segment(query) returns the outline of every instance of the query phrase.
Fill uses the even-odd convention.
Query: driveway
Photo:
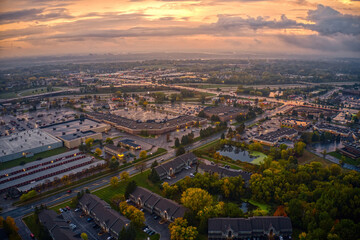
[[[153,219],[154,215],[152,215],[148,212],[145,210],[144,209],[145,220],[145,224],[152,230],[160,234],[160,240],[169,240],[170,238],[170,232],[168,227],[169,225],[169,223],[165,223],[161,224],[159,222],[161,218],[159,218],[156,220]]]
[[[72,224],[73,223],[78,227],[74,230],[74,234],[80,234],[84,232],[88,235],[88,239],[91,240],[106,240],[110,235],[111,234],[105,233],[99,237],[98,233],[102,230],[100,228],[94,229],[93,226],[95,225],[94,221],[88,222],[85,220],[89,217],[87,216],[81,217],[79,216],[83,213],[81,212],[76,212],[72,209],[69,211],[63,212],[62,214],[65,219],[66,220],[70,220]]]
[[[195,174],[196,170],[196,165],[194,165],[189,169],[184,169],[179,173],[176,174],[174,178],[168,179],[164,179],[164,183],[165,182],[169,183],[169,185],[172,185],[183,179],[187,176],[190,176],[190,173]]]

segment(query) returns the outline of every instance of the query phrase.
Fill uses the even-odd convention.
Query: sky
[[[260,54],[311,55],[335,57],[360,57],[360,0],[195,0],[127,0],[0,0],[0,58],[55,55],[114,54],[164,52]]]

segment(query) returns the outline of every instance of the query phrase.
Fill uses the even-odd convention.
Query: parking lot
[[[165,223],[161,224],[159,223],[160,219],[161,218],[154,219],[155,214],[151,214],[145,211],[144,210],[145,219],[145,223],[149,228],[155,232],[160,234],[160,239],[163,240],[169,240],[170,238],[170,232],[168,227],[169,225],[169,223]]]
[[[37,128],[40,126],[66,121],[74,119],[74,116],[78,113],[70,109],[50,110],[43,109],[34,112],[30,112],[22,114],[17,114],[16,116],[10,115],[6,115],[2,116],[2,119],[0,127],[0,136],[8,135],[14,133],[26,130]]]
[[[109,236],[110,238],[110,234],[106,233],[99,235],[100,231],[101,233],[101,228],[99,227],[94,228],[94,226],[97,226],[94,222],[93,220],[89,222],[87,221],[88,217],[88,216],[84,215],[82,211],[76,212],[72,209],[71,210],[63,211],[65,212],[61,213],[65,220],[70,221],[69,224],[75,224],[76,228],[73,230],[75,234],[80,236],[80,234],[84,232],[88,235],[88,239],[91,240],[106,240]]]
[[[190,176],[190,174],[195,174],[196,170],[196,167],[194,166],[189,169],[184,169],[179,173],[176,174],[174,178],[168,179],[164,179],[164,183],[165,182],[169,183],[169,185],[172,185],[183,179],[187,176]]]

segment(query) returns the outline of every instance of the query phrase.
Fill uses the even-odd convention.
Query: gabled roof
[[[174,218],[183,217],[185,213],[186,209],[186,208],[172,200],[165,198],[161,197],[161,196],[146,189],[141,187],[137,187],[131,195],[136,199],[140,198],[143,204],[145,204],[153,208],[156,208],[163,212],[166,211],[170,217]]]
[[[217,165],[210,165],[203,163],[202,162],[199,166],[199,168],[205,170],[203,171],[207,172],[211,171],[213,173],[217,173],[220,175],[230,177],[242,176],[242,177],[246,183],[247,182],[250,180],[252,174],[251,173],[240,170],[227,169],[219,166]]]
[[[130,223],[130,220],[129,220],[111,208],[109,204],[102,200],[98,197],[94,195],[85,193],[79,201],[80,202],[86,205],[92,213],[96,215],[96,216],[101,222],[105,223],[108,228],[113,230],[115,232],[120,232],[123,227]]]
[[[266,232],[272,227],[277,231],[284,234],[288,234],[292,232],[292,226],[290,218],[286,217],[274,216],[266,216],[264,217],[238,218],[210,218],[208,222],[208,229],[209,233],[212,232],[221,232],[225,234],[230,228],[235,232],[240,232],[238,233],[246,234],[261,233]]]
[[[187,164],[187,161],[190,159],[196,159],[196,156],[191,152],[179,156],[172,160],[164,163],[156,167],[155,166],[155,171],[159,174],[157,175],[161,175],[169,171],[171,169],[169,168],[175,169],[181,165],[183,164]]]
[[[74,233],[70,230],[69,226],[66,222],[62,215],[58,215],[55,211],[46,209],[43,209],[38,215],[40,221],[43,226],[47,228],[50,233],[51,233],[55,240],[76,240],[75,236],[74,238]]]

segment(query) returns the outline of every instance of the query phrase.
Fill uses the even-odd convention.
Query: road
[[[126,171],[131,175],[138,173],[134,166],[122,171],[114,173],[108,176],[101,178],[90,183],[84,184],[78,187],[73,188],[71,194],[63,192],[58,193],[54,195],[27,205],[22,206],[18,207],[13,207],[8,209],[4,209],[4,212],[0,214],[5,218],[8,216],[14,218],[16,223],[19,228],[19,233],[23,240],[30,239],[30,231],[22,221],[22,217],[33,212],[35,207],[41,205],[41,204],[49,206],[59,204],[72,198],[80,191],[84,189],[88,189],[91,191],[101,188],[108,185],[110,180],[114,176],[119,176],[120,172]],[[222,131],[206,139],[196,142],[185,147],[187,151],[191,150],[215,140],[220,138],[221,134],[226,131]],[[151,164],[156,160],[159,162],[161,158],[166,159],[174,158],[176,153],[175,149],[170,149],[167,153],[163,155],[150,160],[146,162],[146,168],[150,168]]]

